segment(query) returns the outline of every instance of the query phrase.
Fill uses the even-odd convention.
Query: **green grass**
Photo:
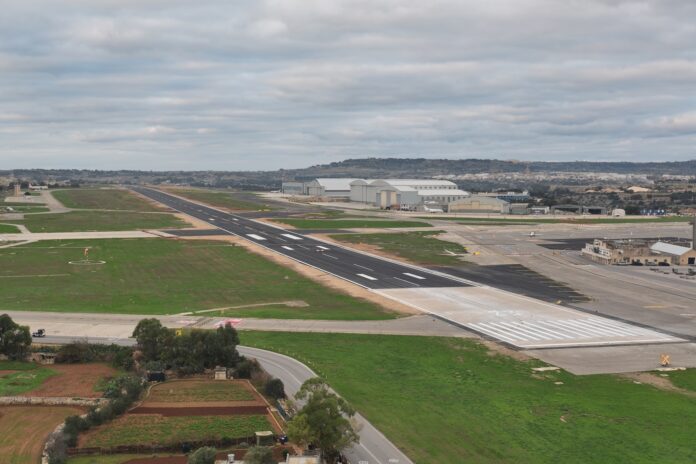
[[[12,225],[8,224],[4,224],[0,223],[0,233],[4,234],[13,233],[18,233],[20,232],[18,228]]]
[[[138,314],[168,314],[222,307],[296,300],[304,300],[310,306],[287,309],[302,318],[344,320],[387,319],[395,317],[373,303],[331,290],[295,272],[239,247],[222,242],[173,240],[154,238],[146,239],[84,240],[70,241],[45,241],[0,250],[0,310],[29,310],[81,312],[108,312]],[[82,260],[84,247],[90,247],[89,259],[107,261],[102,265],[69,265],[69,261]]]
[[[87,209],[124,210],[146,212],[156,212],[162,210],[137,196],[129,190],[121,189],[72,189],[70,190],[58,190],[53,192],[53,196],[68,208]]]
[[[8,210],[6,204],[0,204],[0,213],[39,213],[46,212],[50,211],[49,208],[42,206],[29,205],[13,206],[9,206],[13,211]]]
[[[97,211],[72,211],[65,213],[54,213],[31,215],[26,216],[23,220],[13,220],[4,222],[23,224],[32,232],[64,232],[87,231],[118,231],[148,229],[177,228],[187,227],[189,224],[173,215],[164,213]]]
[[[153,387],[150,391],[147,402],[172,402],[176,403],[185,402],[205,402],[228,401],[251,401],[255,399],[254,395],[242,386],[238,384],[230,382],[222,382],[211,380],[205,381],[181,381],[164,383]]]
[[[321,375],[361,413],[417,463],[459,464],[467,462],[484,463],[696,463],[696,443],[693,432],[696,422],[696,401],[682,394],[663,391],[611,375],[575,376],[564,371],[533,374],[530,368],[544,364],[537,361],[521,362],[505,356],[493,355],[483,346],[472,340],[448,338],[372,335],[241,332],[242,344],[278,351],[300,359]]]
[[[50,369],[29,363],[0,363],[0,370],[18,370],[19,372],[5,375],[0,377],[0,396],[13,396],[33,390],[40,386],[45,380],[57,373]]]
[[[458,222],[473,225],[502,225],[527,224],[531,225],[538,224],[608,224],[630,223],[677,222],[689,222],[692,218],[688,216],[671,216],[659,217],[655,216],[614,218],[604,217],[595,218],[569,217],[559,218],[552,216],[534,216],[531,218],[514,218],[510,219],[505,217],[421,217],[418,219],[439,220],[445,220]]]
[[[201,416],[167,417],[152,415],[142,415],[130,414],[111,423],[95,428],[86,435],[84,447],[109,447],[123,445],[173,444],[178,442],[218,439],[225,437],[234,438],[252,437],[256,431],[272,430],[271,426],[265,416],[252,415],[248,416]]]
[[[458,254],[466,253],[466,248],[458,244],[441,240],[435,237],[443,231],[429,231],[425,232],[388,233],[372,234],[342,234],[332,235],[331,238],[345,243],[374,245],[389,253],[416,263],[426,265],[453,265],[462,264],[461,260],[455,256],[448,255],[447,251]]]
[[[364,228],[398,228],[421,227],[432,227],[428,223],[417,221],[403,221],[375,219],[337,219],[333,220],[329,219],[274,219],[274,221],[280,222],[294,227],[300,229],[341,229]]]
[[[696,369],[691,368],[683,371],[673,371],[667,373],[670,379],[675,386],[692,391],[696,391]]]
[[[268,211],[273,209],[259,197],[258,201],[236,198],[242,195],[248,198],[256,198],[256,195],[249,193],[242,194],[234,192],[215,190],[193,189],[168,189],[170,193],[204,203],[212,206],[231,209],[232,210],[248,210],[253,211],[260,210],[264,210]]]
[[[0,362],[0,370],[20,370],[22,371],[33,370],[39,367],[37,364],[29,362],[19,361],[14,361],[4,360]]]

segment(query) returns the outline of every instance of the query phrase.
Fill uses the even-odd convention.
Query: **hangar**
[[[350,201],[371,204],[382,208],[399,209],[418,209],[426,205],[435,205],[439,207],[445,206],[454,201],[467,197],[470,194],[459,189],[452,181],[427,179],[358,179],[350,183]]]
[[[501,199],[489,196],[472,195],[466,198],[457,200],[449,204],[448,208],[448,212],[455,213],[489,213],[510,214],[510,203]]]

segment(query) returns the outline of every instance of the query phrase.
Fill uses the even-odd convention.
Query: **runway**
[[[461,287],[469,285],[459,279],[429,272],[420,268],[416,269],[410,266],[356,252],[305,236],[292,231],[201,205],[157,190],[141,187],[131,187],[134,191],[176,210],[215,226],[229,233],[246,239],[302,263],[316,268],[366,288],[374,289],[403,288]]]

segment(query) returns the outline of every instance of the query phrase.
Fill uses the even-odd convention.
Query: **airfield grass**
[[[81,189],[59,190],[53,192],[53,196],[68,208],[83,209],[126,210],[144,212],[157,212],[162,210],[125,189],[115,189]]]
[[[13,233],[18,233],[20,232],[18,228],[13,225],[9,224],[4,224],[0,223],[0,233],[4,234]]]
[[[557,218],[545,216],[535,216],[532,218],[517,218],[509,219],[505,217],[421,217],[418,219],[440,220],[444,220],[473,225],[513,225],[526,224],[530,225],[541,224],[610,224],[633,223],[655,223],[663,222],[667,223],[678,222],[689,222],[692,218],[688,216],[669,216],[659,217],[655,216],[637,217],[611,218],[605,217],[593,218],[581,217],[577,218],[571,217]]]
[[[292,300],[303,300],[310,306],[285,309],[297,318],[342,320],[389,319],[395,316],[372,303],[329,289],[293,271],[237,246],[223,242],[153,239],[132,239],[56,241],[44,241],[0,250],[0,284],[0,292],[0,310],[22,310],[144,314],[168,314],[222,307],[273,303]],[[69,261],[81,261],[85,247],[90,247],[89,260],[106,261],[104,265],[69,265]]]
[[[428,231],[424,232],[387,233],[367,234],[335,234],[330,237],[343,243],[366,244],[378,247],[386,252],[419,264],[428,265],[453,265],[462,264],[461,260],[456,256],[447,255],[447,251],[458,254],[466,253],[466,248],[458,244],[441,240],[435,237],[443,231]]]
[[[682,394],[662,391],[612,375],[575,376],[564,371],[534,373],[530,369],[544,364],[536,360],[522,361],[490,352],[484,345],[469,339],[408,336],[258,332],[240,332],[242,344],[281,352],[305,362],[412,459],[417,463],[460,464],[465,462],[486,463],[684,463],[696,461],[696,442],[693,438],[693,429],[696,424],[696,401]]]
[[[62,232],[95,231],[121,231],[147,229],[180,228],[190,226],[186,222],[171,214],[122,211],[71,211],[64,213],[55,213],[28,215],[22,220],[10,220],[5,222],[25,225],[32,232]]]
[[[669,378],[674,385],[678,387],[696,392],[696,369],[694,368],[681,371],[675,371],[667,373]]]
[[[273,220],[301,229],[341,229],[364,228],[399,228],[422,227],[432,227],[430,224],[418,221],[403,221],[375,219],[283,219],[279,218]]]
[[[213,190],[195,189],[180,189],[168,189],[169,192],[192,200],[201,202],[216,207],[227,208],[233,210],[242,210],[251,211],[264,210],[268,211],[273,209],[259,198],[259,201],[251,201],[235,197],[235,192]],[[245,196],[254,195],[245,192]]]
[[[13,396],[33,390],[39,387],[48,378],[56,374],[56,372],[48,368],[42,367],[32,363],[8,362],[0,361],[0,371],[5,370],[16,370],[17,372],[4,375],[0,375],[0,396]]]
[[[0,213],[41,213],[50,211],[49,208],[42,205],[28,204],[8,204],[0,203]],[[13,209],[11,211],[7,209],[8,207]]]

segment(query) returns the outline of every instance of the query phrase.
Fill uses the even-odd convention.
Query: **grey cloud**
[[[7,167],[67,167],[169,169],[245,169],[294,167],[358,156],[464,156],[533,159],[693,159],[696,136],[693,83],[696,79],[696,4],[690,1],[534,0],[435,0],[427,2],[407,0],[247,0],[243,1],[125,0],[29,0],[6,5],[0,18],[0,162]]]

